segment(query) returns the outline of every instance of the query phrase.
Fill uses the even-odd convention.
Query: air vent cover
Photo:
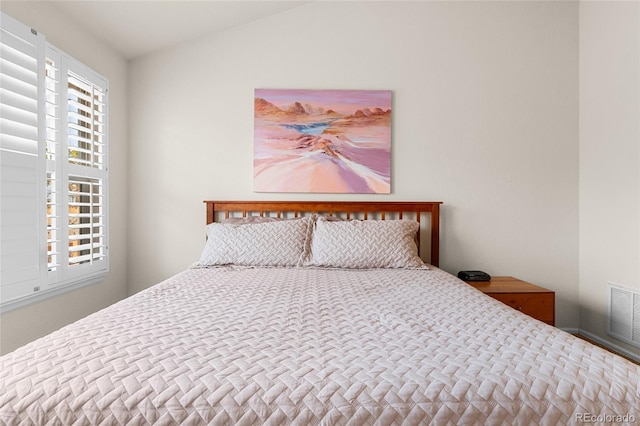
[[[640,348],[640,293],[613,284],[609,284],[609,316],[607,333],[614,337]]]

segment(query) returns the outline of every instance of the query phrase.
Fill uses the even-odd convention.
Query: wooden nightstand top
[[[510,276],[494,276],[490,281],[478,282],[466,281],[468,284],[485,293],[554,293],[553,291],[518,279]]]

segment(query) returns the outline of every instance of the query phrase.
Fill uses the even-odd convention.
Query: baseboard
[[[583,336],[608,349],[625,357],[629,358],[637,363],[640,363],[640,355],[636,353],[630,351],[622,347],[589,332],[585,330],[577,328],[561,328],[562,330],[571,334],[578,334]]]

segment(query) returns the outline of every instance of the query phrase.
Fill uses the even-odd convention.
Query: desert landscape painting
[[[391,91],[375,90],[324,90],[256,89],[254,103],[255,107],[254,130],[254,191],[259,192],[340,193],[390,193],[391,137]]]

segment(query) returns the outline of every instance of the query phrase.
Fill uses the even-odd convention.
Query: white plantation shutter
[[[45,86],[46,134],[46,155],[47,187],[46,191],[47,201],[46,209],[47,217],[47,266],[49,274],[49,283],[54,283],[58,281],[62,244],[60,240],[61,236],[61,221],[62,201],[60,187],[61,171],[59,166],[60,160],[60,141],[61,135],[60,108],[59,104],[61,99],[60,72],[58,68],[61,61],[61,55],[56,51],[50,48],[47,49]]]
[[[0,309],[6,310],[102,279],[108,271],[107,192],[107,114],[108,84],[106,80],[68,55],[46,43],[45,38],[3,13],[1,22],[0,109]]]
[[[69,187],[69,265],[76,265],[97,262],[105,258],[104,225],[104,201],[101,179],[86,178],[75,176],[70,176],[68,181]]]
[[[47,234],[48,238],[47,253],[49,276],[49,284],[51,288],[67,285],[81,278],[89,279],[102,276],[108,271],[107,249],[107,206],[106,127],[107,81],[53,46],[47,48],[47,86],[53,93],[47,97],[48,124],[47,143]]]
[[[44,132],[44,117],[43,90],[45,41],[43,36],[17,21],[3,14],[0,32],[0,298],[2,302],[21,299],[41,290],[41,285],[46,274],[46,260],[42,255],[41,247],[45,244],[45,235],[42,227],[36,225],[43,222],[45,211],[43,205],[45,194],[43,182],[45,181],[44,147],[39,141]]]
[[[68,76],[68,139],[69,161],[77,165],[102,169],[104,165],[104,142],[105,118],[105,82],[94,78],[95,83],[74,73],[70,72]]]
[[[64,71],[66,75],[66,95],[63,100],[66,114],[66,147],[62,150],[66,160],[63,164],[64,186],[62,190],[68,205],[65,211],[67,217],[64,222],[67,227],[65,234],[68,240],[68,250],[65,254],[66,275],[71,277],[80,274],[103,271],[107,269],[106,194],[107,169],[106,164],[106,126],[107,82],[87,68],[76,62],[63,57]]]

